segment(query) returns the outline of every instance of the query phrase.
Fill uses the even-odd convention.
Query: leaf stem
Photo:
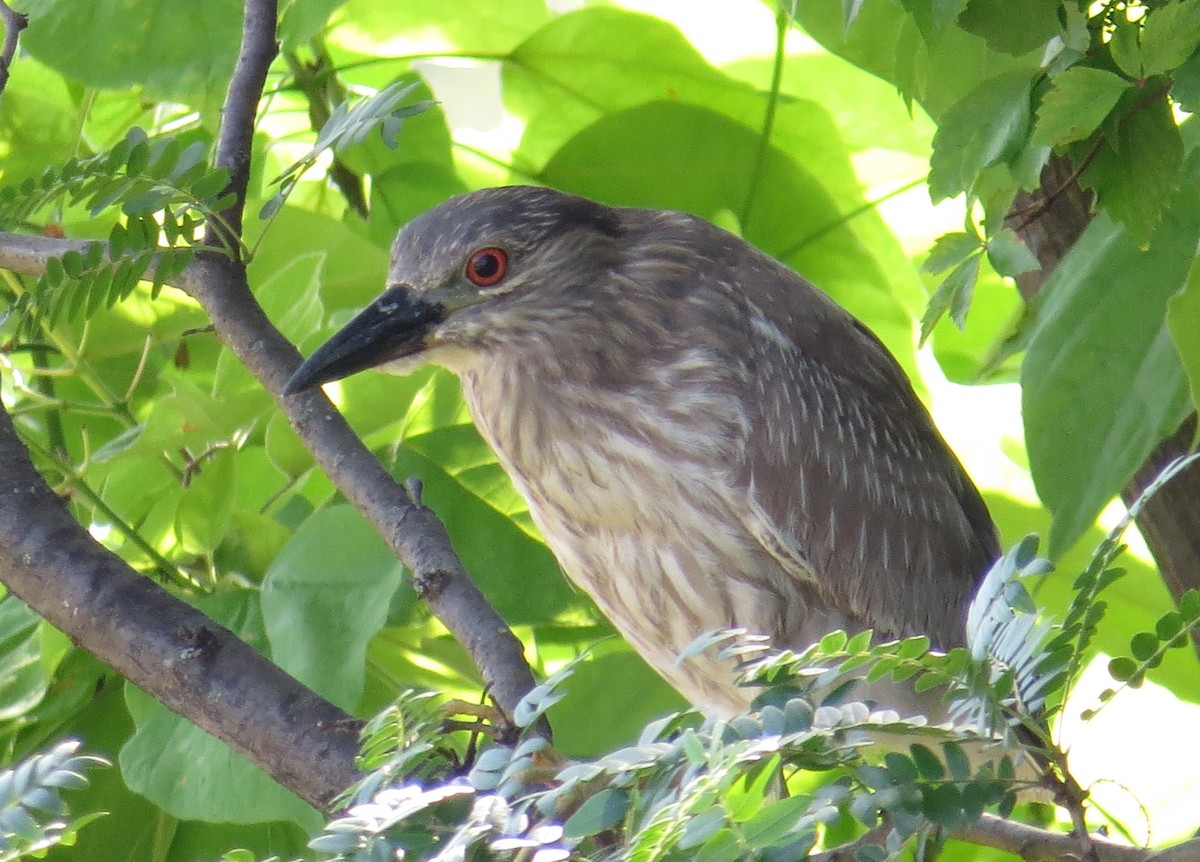
[[[791,19],[785,12],[781,5],[776,16],[776,41],[771,84],[768,92],[766,110],[750,176],[745,200],[740,218],[742,235],[748,233],[750,219],[765,169],[780,95],[785,54],[785,42]]]
[[[134,545],[150,558],[162,578],[194,590],[197,584],[177,566],[165,558],[152,546],[126,521],[122,518],[76,472],[71,465],[65,463],[57,453],[35,441],[26,438],[23,442],[30,449],[49,461],[60,474],[63,480],[71,489],[79,493],[108,519],[111,524]]]

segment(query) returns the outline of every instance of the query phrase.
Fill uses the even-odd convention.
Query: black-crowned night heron
[[[292,393],[375,365],[399,374],[431,361],[458,373],[474,422],[529,505],[532,516],[564,569],[653,667],[693,703],[717,714],[743,709],[753,692],[732,686],[732,667],[708,657],[677,663],[678,653],[702,633],[732,626],[767,635],[780,646],[804,646],[833,629],[871,629],[884,638],[925,634],[944,648],[963,642],[966,608],[977,583],[999,551],[986,505],[935,428],[896,361],[868,329],[795,273],[742,240],[697,217],[677,212],[612,207],[542,188],[511,187],[460,195],[412,221],[396,237],[386,291],[302,365],[284,390]]]

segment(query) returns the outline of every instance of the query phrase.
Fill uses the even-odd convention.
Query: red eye
[[[474,252],[467,261],[465,273],[467,278],[475,285],[481,287],[489,287],[498,284],[505,276],[508,262],[507,255],[502,249],[494,247],[487,247]]]

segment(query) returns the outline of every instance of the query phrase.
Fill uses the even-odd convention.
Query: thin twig
[[[1026,216],[1012,229],[1019,233],[1044,214],[1052,204],[1078,180],[1094,160],[1107,139],[1105,133],[1099,133],[1093,141],[1087,152],[1069,176],[1053,190],[1043,197],[1021,209],[1010,212],[1006,217],[1006,223],[1017,216]],[[1132,105],[1120,122],[1125,121],[1141,112],[1169,92],[1173,81],[1168,81],[1146,94]]]
[[[317,38],[312,41],[314,60],[310,63],[305,63],[296,52],[283,52],[296,84],[307,100],[310,123],[314,131],[319,133],[330,120],[333,106],[345,100],[346,94],[337,77],[333,62],[324,46]],[[356,173],[334,151],[329,173],[330,178],[342,193],[351,210],[365,220],[369,214],[367,201],[362,177]]]
[[[1050,206],[1062,195],[1076,183],[1098,154],[1106,139],[1105,134],[1098,134],[1088,151],[1068,177],[1047,195],[1032,202],[1027,206],[1009,213],[1006,221],[1018,216],[1024,216],[1018,224],[1011,228],[1018,234],[1047,212]]]

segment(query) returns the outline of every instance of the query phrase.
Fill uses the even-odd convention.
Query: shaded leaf
[[[944,113],[934,138],[929,181],[930,193],[934,202],[953,196],[971,188],[978,173],[984,168],[1004,161],[1016,155],[1027,134],[1030,118],[1030,76],[1024,71],[1004,73],[982,83]]]
[[[1053,79],[1054,86],[1043,98],[1037,112],[1037,122],[1032,138],[1036,142],[1058,146],[1086,138],[1096,130],[1131,84],[1124,79],[1106,70],[1084,67],[1073,67]]]

